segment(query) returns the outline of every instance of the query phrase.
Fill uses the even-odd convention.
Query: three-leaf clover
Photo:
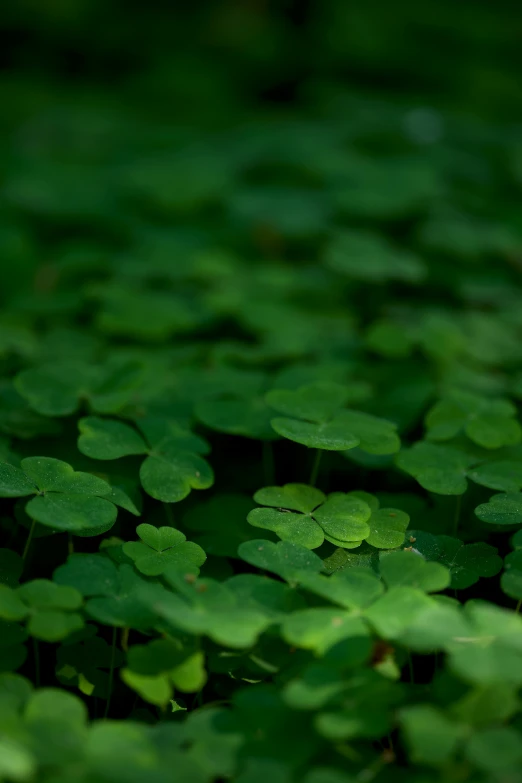
[[[357,447],[372,454],[381,455],[395,453],[400,447],[400,439],[396,432],[396,425],[391,422],[366,413],[342,408],[350,396],[349,389],[334,383],[322,383],[318,382],[294,390],[274,389],[266,394],[267,404],[285,416],[273,418],[271,423],[274,430],[282,436],[311,448],[338,451],[342,451]]]
[[[46,364],[21,371],[15,379],[15,386],[34,411],[45,416],[66,416],[75,412],[83,400],[87,400],[92,410],[101,413],[114,413],[122,409],[130,400],[141,379],[142,368],[139,363],[115,355],[103,366],[71,361]]]
[[[247,518],[250,524],[275,532],[281,539],[299,544],[309,549],[314,549],[322,545],[325,539],[340,546],[351,548],[358,546],[370,533],[368,522],[371,515],[371,509],[367,503],[356,496],[342,493],[334,493],[327,498],[319,489],[302,484],[288,484],[281,487],[267,487],[255,493],[254,500],[270,508],[257,508],[250,512]]]
[[[413,545],[414,549],[419,552],[429,561],[437,561],[450,569],[451,579],[450,587],[455,590],[465,589],[475,584],[482,577],[491,577],[497,574],[502,566],[502,560],[499,556],[496,548],[484,542],[478,542],[466,544],[456,538],[445,535],[436,536],[422,531],[412,531],[403,544],[407,547]]]
[[[78,447],[81,452],[92,459],[111,460],[133,455],[147,455],[140,468],[140,477],[143,488],[151,497],[164,502],[178,502],[187,496],[192,489],[205,489],[211,486],[214,479],[211,467],[200,455],[208,452],[208,445],[203,439],[175,424],[164,420],[159,422],[145,419],[139,423],[143,435],[129,424],[117,420],[94,417],[87,417],[79,420],[80,435],[78,439]]]
[[[123,546],[123,552],[134,561],[136,568],[142,573],[148,576],[157,576],[161,574],[170,566],[176,566],[181,568],[185,566],[201,566],[206,558],[205,552],[199,545],[186,540],[186,536],[178,530],[171,527],[163,527],[157,528],[149,524],[141,524],[135,529],[142,542],[126,542]]]
[[[409,520],[408,514],[397,509],[380,509],[378,499],[368,493],[358,492],[344,493],[336,492],[326,496],[316,488],[300,484],[288,484],[281,487],[266,487],[255,493],[253,500],[271,508],[258,508],[250,512],[247,519],[250,524],[275,532],[282,539],[314,550],[326,540],[342,548],[350,549],[359,547],[364,540],[376,548],[394,548],[402,543]]]
[[[82,596],[75,588],[67,586],[59,586],[46,579],[37,579],[26,583],[15,589],[0,585],[0,618],[9,621],[20,621],[27,620],[27,630],[30,635],[42,640],[52,642],[58,641],[83,627],[83,617],[76,612],[82,605]]]
[[[427,436],[430,440],[441,441],[450,440],[463,432],[474,442],[483,448],[494,449],[519,443],[522,436],[522,430],[516,418],[517,409],[510,401],[502,399],[491,399],[461,390],[452,390],[428,412],[426,419]]]
[[[84,535],[96,535],[111,529],[116,519],[117,507],[105,497],[112,493],[112,487],[100,478],[88,473],[74,471],[68,463],[50,457],[29,457],[21,461],[21,469],[7,463],[0,463],[0,496],[13,498],[35,495],[24,507],[30,517],[43,525],[53,529]]]
[[[145,630],[156,625],[156,617],[149,609],[142,605],[138,598],[140,591],[147,583],[130,564],[124,563],[118,566],[107,556],[100,554],[72,554],[66,563],[56,569],[52,577],[58,585],[66,585],[73,587],[87,599],[85,609],[88,615],[101,624]]]

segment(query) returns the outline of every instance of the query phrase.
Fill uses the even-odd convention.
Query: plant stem
[[[169,503],[164,502],[163,505],[165,512],[167,520],[169,526],[174,527],[175,527],[174,523],[174,519],[172,509]]]
[[[311,486],[315,486],[316,481],[318,476],[319,470],[322,454],[322,449],[317,449],[316,451],[309,482]]]
[[[68,554],[70,555],[74,554],[74,546],[73,537],[71,533],[68,533]]]
[[[453,523],[452,535],[456,537],[457,535],[460,518],[462,502],[462,495],[458,495],[457,498],[455,508],[455,512],[454,516]]]
[[[521,612],[520,611],[522,607],[522,599],[520,599],[517,604],[515,610],[515,611],[517,614]]]
[[[104,718],[107,718],[109,712],[112,694],[114,671],[115,660],[116,646],[116,638],[117,630],[114,625],[112,632],[112,640],[111,657],[109,674],[108,695],[104,714]]]
[[[40,664],[39,647],[37,639],[34,636],[32,640],[33,644],[34,665],[35,669],[35,683],[37,688],[40,687]]]
[[[31,525],[22,556],[22,559],[25,560],[30,546],[34,531],[36,519],[32,519]]]
[[[271,441],[264,440],[262,443],[262,457],[264,480],[265,484],[269,486],[275,484],[275,471],[273,449]]]
[[[125,627],[122,629],[121,638],[121,646],[122,650],[126,652],[128,649],[128,644],[130,629],[129,627]]]

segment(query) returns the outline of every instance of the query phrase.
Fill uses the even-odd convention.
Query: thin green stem
[[[519,600],[516,606],[515,611],[518,615],[520,613],[522,606],[522,599],[520,600]]]
[[[264,481],[267,486],[273,485],[275,482],[275,470],[273,450],[272,441],[263,440],[262,443],[262,457]]]
[[[108,695],[104,714],[104,718],[107,718],[109,712],[112,694],[115,662],[116,646],[117,631],[116,627],[113,627],[112,634],[112,638],[111,657],[109,675],[108,691]]]
[[[462,495],[458,495],[457,497],[453,522],[452,535],[456,537],[457,535],[459,525],[462,503]]]
[[[37,688],[40,687],[40,664],[39,647],[37,639],[34,636],[32,640],[33,646],[34,665],[35,671],[35,683]]]
[[[69,531],[68,536],[68,555],[70,555],[74,554],[74,546],[73,537],[71,533]]]
[[[309,482],[311,486],[315,486],[316,481],[318,476],[321,459],[323,453],[322,449],[317,449],[316,451]]]
[[[34,531],[36,520],[32,519],[31,525],[22,556],[22,559],[25,560],[31,543]]]

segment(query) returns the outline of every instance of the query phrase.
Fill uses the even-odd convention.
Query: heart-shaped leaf
[[[157,576],[163,573],[169,566],[175,566],[179,568],[195,566],[196,568],[202,565],[206,558],[204,551],[195,543],[186,541],[184,534],[174,528],[166,527],[157,528],[148,524],[142,524],[137,527],[136,531],[143,542],[128,542],[123,545],[123,552],[134,561],[137,569],[142,573],[148,576]]]
[[[455,437],[462,431],[473,441],[484,448],[495,449],[520,442],[522,430],[515,418],[517,412],[515,406],[507,400],[486,398],[461,390],[454,390],[432,408],[425,419],[430,440],[448,440]]]
[[[435,493],[445,495],[461,495],[467,490],[467,470],[473,460],[470,456],[448,446],[444,446],[420,441],[410,448],[402,451],[396,457],[397,466],[414,477],[423,488]]]
[[[421,556],[413,552],[403,551],[382,553],[380,559],[380,569],[381,575],[388,587],[401,586],[405,585],[417,588],[426,592],[437,592],[449,586],[451,577],[448,569],[440,563],[427,561]]]
[[[482,504],[475,508],[475,514],[479,519],[487,524],[505,526],[522,524],[522,493],[494,494],[487,503]]]
[[[341,546],[353,547],[359,545],[364,538],[371,533],[367,521],[371,514],[371,509],[365,501],[353,494],[333,493],[326,499],[320,491],[305,485],[292,484],[281,487],[269,487],[257,492],[254,498],[259,501],[279,507],[266,509],[257,508],[250,512],[247,518],[252,525],[273,531],[283,539],[313,549],[321,545],[325,538]],[[297,514],[290,508],[299,511]]]

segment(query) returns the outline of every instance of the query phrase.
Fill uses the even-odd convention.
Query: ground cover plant
[[[367,9],[348,13],[343,2],[267,4],[206,3],[175,18],[158,2],[150,10],[99,3],[43,5],[27,1],[1,12],[10,35],[24,27],[0,85],[3,106],[0,201],[0,780],[9,783],[461,783],[522,782],[522,251],[520,123],[511,113],[520,71],[509,61],[512,27],[494,8],[427,2],[421,9],[370,2]],[[447,59],[432,71],[428,61],[441,44],[432,21],[449,14]],[[204,45],[185,44],[198,28],[205,30]],[[36,52],[48,65],[37,74],[29,52]]]

